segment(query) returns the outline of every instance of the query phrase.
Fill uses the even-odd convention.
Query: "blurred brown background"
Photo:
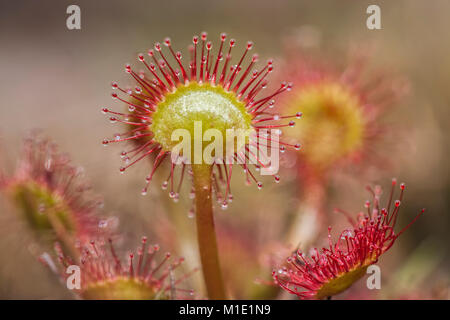
[[[206,30],[214,41],[223,30],[243,44],[247,39],[255,42],[255,49],[264,60],[270,57],[278,58],[282,53],[283,37],[307,25],[316,29],[321,46],[330,53],[341,51],[356,43],[374,43],[374,63],[392,69],[408,78],[411,84],[411,93],[389,119],[404,130],[394,153],[390,155],[395,165],[391,172],[374,173],[370,181],[361,181],[356,177],[347,177],[344,185],[335,186],[329,204],[330,210],[336,206],[358,211],[368,196],[363,187],[368,183],[380,183],[386,186],[392,176],[407,183],[408,187],[400,224],[405,225],[423,207],[427,207],[427,214],[407,232],[383,262],[390,274],[382,274],[390,285],[428,294],[440,286],[448,286],[450,186],[448,159],[449,155],[450,97],[450,2],[445,0],[357,1],[302,1],[298,0],[218,1],[3,1],[0,6],[0,120],[1,158],[8,172],[13,170],[23,137],[30,129],[41,128],[72,156],[74,162],[83,165],[97,192],[105,196],[105,210],[119,217],[126,244],[134,247],[141,235],[166,234],[170,241],[184,233],[191,233],[192,221],[187,218],[190,200],[184,200],[168,209],[166,197],[157,184],[146,198],[139,195],[149,165],[141,163],[124,175],[118,173],[120,147],[102,148],[100,140],[116,131],[100,112],[100,107],[114,105],[110,97],[110,81],[116,80],[126,83],[123,67],[126,62],[135,62],[137,53],[146,51],[156,41],[171,37],[176,48],[185,50],[193,35]],[[30,255],[32,238],[12,213],[11,207],[3,200],[0,204],[0,298],[70,298],[70,294]],[[218,212],[219,222],[239,230],[240,223],[254,226],[252,231],[260,241],[256,250],[263,250],[266,239],[279,237],[283,215],[290,214],[295,203],[295,183],[286,178],[278,185],[269,185],[258,192],[255,187],[239,187],[242,179],[232,180],[239,194],[225,213]],[[382,30],[369,31],[366,27],[366,6],[376,3],[381,6]],[[81,30],[69,31],[66,27],[66,7],[74,3],[81,7]],[[171,219],[183,219],[187,230],[178,230],[165,226],[167,216]]]

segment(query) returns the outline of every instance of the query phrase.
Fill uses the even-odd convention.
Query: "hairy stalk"
[[[226,298],[219,260],[213,213],[211,179],[211,165],[201,164],[194,164],[192,167],[195,192],[196,220],[198,242],[203,274],[209,299],[217,300]]]
[[[77,262],[80,256],[79,250],[75,246],[75,242],[73,238],[67,231],[63,224],[59,221],[56,215],[54,208],[50,208],[47,213],[48,219],[52,227],[55,232],[57,239],[62,242],[64,248],[68,250],[70,255],[73,260]]]

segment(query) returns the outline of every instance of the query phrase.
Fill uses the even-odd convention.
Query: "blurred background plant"
[[[106,235],[111,237],[115,227],[111,219],[102,216],[103,198],[94,194],[88,181],[83,175],[83,168],[72,164],[68,155],[59,151],[55,143],[34,131],[24,141],[20,158],[14,174],[10,175],[3,174],[0,189],[5,196],[11,200],[11,204],[17,209],[20,219],[25,221],[28,228],[38,238],[38,242],[50,246],[56,241],[61,243],[65,252],[74,258],[78,258],[79,254],[77,247],[83,246],[90,241],[100,239]]]
[[[406,130],[396,123],[386,123],[386,118],[392,110],[402,104],[408,89],[407,81],[378,66],[373,66],[372,57],[376,55],[371,46],[362,45],[343,55],[336,50],[331,54],[325,54],[320,46],[310,48],[310,38],[314,36],[313,30],[307,29],[286,37],[285,63],[279,72],[280,76],[288,76],[296,85],[291,95],[280,97],[277,102],[277,109],[286,112],[301,109],[303,117],[302,124],[284,134],[292,141],[302,141],[302,152],[290,156],[296,159],[286,167],[291,171],[297,171],[299,207],[293,214],[292,224],[287,236],[288,243],[307,249],[316,238],[321,227],[329,221],[324,208],[330,191],[330,183],[340,174],[350,174],[362,181],[366,178],[367,170],[376,171],[378,175],[397,169],[390,156],[395,147],[407,139]],[[347,57],[342,63],[341,55]]]
[[[1,2],[0,7],[0,44],[1,89],[0,128],[2,168],[7,175],[14,171],[25,133],[34,128],[41,128],[72,156],[75,163],[82,164],[96,191],[104,196],[105,210],[120,219],[121,248],[134,247],[141,235],[146,234],[177,256],[185,256],[186,271],[199,266],[195,243],[194,222],[189,216],[192,201],[185,198],[174,204],[156,187],[144,202],[140,193],[149,165],[139,165],[124,177],[117,173],[120,162],[113,152],[105,152],[100,143],[110,129],[98,109],[111,103],[104,92],[109,92],[112,79],[126,83],[127,75],[118,68],[110,68],[134,61],[137,54],[151,47],[154,41],[169,36],[182,48],[188,45],[193,34],[206,30],[212,35],[225,31],[235,37],[241,46],[251,39],[262,61],[285,56],[285,39],[294,37],[311,50],[323,51],[332,65],[345,65],[345,53],[356,44],[371,44],[371,65],[387,67],[408,79],[411,91],[389,113],[385,122],[394,124],[402,134],[389,142],[396,148],[379,149],[392,163],[391,169],[380,171],[376,166],[366,165],[364,177],[350,170],[338,170],[329,185],[323,211],[332,213],[335,207],[356,211],[368,196],[360,185],[382,183],[394,175],[409,186],[399,223],[405,225],[418,208],[427,207],[427,213],[416,227],[407,231],[380,263],[383,281],[381,291],[368,291],[363,280],[335,298],[448,298],[450,181],[447,157],[450,153],[447,128],[449,124],[450,42],[448,36],[450,3],[446,1],[376,1],[382,12],[382,30],[371,31],[365,27],[367,1],[271,1],[245,2],[233,0],[188,2],[177,0],[157,4],[145,1],[107,2],[78,1],[82,14],[82,30],[69,32],[65,25],[67,2],[43,1],[37,2]],[[301,203],[298,197],[298,179],[291,169],[298,161],[286,153],[282,159],[284,167],[279,184],[266,183],[263,189],[257,192],[244,186],[243,176],[237,175],[233,185],[233,194],[241,194],[225,211],[217,210],[219,242],[226,256],[222,263],[228,291],[235,298],[275,297],[277,292],[255,283],[256,279],[270,280],[272,265],[264,262],[269,254],[277,255],[278,245],[285,246],[292,219]],[[35,253],[40,251],[13,208],[4,198],[0,198],[0,298],[69,298],[73,297],[36,261]],[[327,214],[328,224],[338,228],[348,225],[340,215]],[[189,287],[202,288],[198,273],[193,275]],[[322,238],[326,240],[326,228],[322,228]],[[318,247],[327,243],[314,243]]]

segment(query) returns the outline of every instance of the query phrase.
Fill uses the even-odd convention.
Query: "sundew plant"
[[[443,29],[448,30],[450,4],[411,4],[405,0],[371,6],[347,1],[241,2],[190,2],[175,0],[168,2],[91,2],[83,0],[76,4],[5,4],[0,13],[1,35],[5,36],[0,54],[2,105],[0,112],[0,244],[0,299],[147,300],[289,300],[300,308],[311,300],[448,299],[448,176],[446,139],[450,44]],[[407,31],[402,17],[411,16]]]

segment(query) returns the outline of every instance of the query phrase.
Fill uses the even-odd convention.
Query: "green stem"
[[[196,217],[197,233],[200,257],[202,265],[203,275],[207,289],[208,297],[215,300],[226,298],[219,260],[217,243],[214,223],[213,212],[211,182],[212,182],[211,173],[212,168],[211,165],[199,164],[194,164],[192,167],[195,192]]]
[[[73,261],[78,262],[80,257],[79,249],[78,251],[75,246],[75,242],[72,236],[70,235],[65,227],[57,217],[56,212],[54,208],[50,208],[46,213],[49,221],[55,233],[56,237],[63,245],[68,251]]]
[[[300,200],[300,205],[297,210],[294,220],[292,221],[287,240],[289,244],[296,246],[301,245],[303,249],[308,248],[314,241],[324,221],[324,200],[326,195],[325,180],[319,176],[308,176],[303,181],[303,187],[299,198]]]

